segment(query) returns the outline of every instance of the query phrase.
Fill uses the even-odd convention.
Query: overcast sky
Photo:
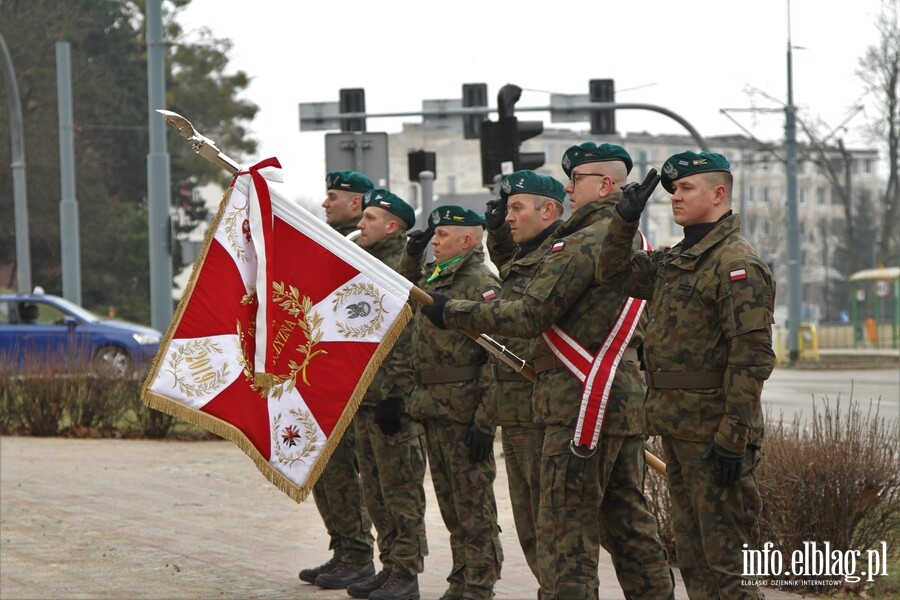
[[[496,109],[496,94],[505,83],[514,83],[525,90],[517,106],[547,106],[551,93],[587,94],[589,79],[614,78],[618,101],[659,105],[679,114],[705,136],[744,132],[719,109],[746,108],[780,108],[787,97],[788,0],[742,0],[683,2],[665,0],[534,2],[531,9],[519,3],[490,0],[459,0],[448,2],[342,0],[338,2],[283,0],[193,0],[178,18],[186,30],[208,26],[216,37],[232,40],[231,68],[247,72],[252,82],[245,96],[261,108],[251,128],[260,142],[258,159],[277,156],[284,168],[285,182],[281,188],[286,198],[324,198],[324,133],[299,131],[299,102],[337,102],[339,88],[365,87],[367,113],[420,112],[423,100],[461,98],[462,83],[487,83],[489,104]],[[862,99],[862,85],[856,73],[860,56],[878,39],[874,23],[881,1],[791,0],[790,5],[794,101],[807,121],[819,117],[834,127],[842,123]],[[681,126],[666,117],[647,111],[627,110],[616,115],[619,132],[685,133]],[[730,113],[742,126],[764,140],[783,136],[784,112]],[[368,131],[399,132],[404,121],[419,121],[420,117],[368,119]],[[863,113],[848,122],[845,138],[851,145],[863,142],[854,131],[866,121]],[[549,122],[549,115],[530,111],[522,118],[544,119],[546,127],[569,127]],[[750,91],[763,90],[773,101]],[[570,126],[587,130],[587,123]]]

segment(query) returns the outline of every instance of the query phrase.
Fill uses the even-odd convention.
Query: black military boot
[[[335,564],[339,562],[337,557],[335,555],[325,563],[317,567],[304,569],[299,572],[299,579],[305,582],[314,584],[318,575],[331,569]]]
[[[386,582],[379,588],[368,595],[369,600],[419,600],[420,598],[417,575],[404,575],[392,572]]]
[[[377,574],[360,581],[347,586],[347,591],[348,595],[354,598],[363,599],[368,598],[371,592],[381,587],[386,582],[390,575],[390,571],[383,569]]]
[[[375,574],[374,564],[372,561],[362,564],[351,563],[340,561],[333,565],[328,571],[322,572],[315,578],[315,584],[320,587],[328,589],[345,589],[349,585],[353,583],[359,582]]]

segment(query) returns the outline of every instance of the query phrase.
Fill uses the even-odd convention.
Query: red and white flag
[[[233,441],[253,459],[263,475],[298,502],[306,498],[348,425],[379,365],[412,315],[407,302],[411,283],[296,204],[281,198],[268,182],[282,180],[277,159],[268,159],[237,175],[224,196],[187,287],[142,390],[142,401],[148,406],[197,425]]]

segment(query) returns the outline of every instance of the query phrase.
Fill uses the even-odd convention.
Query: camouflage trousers
[[[748,451],[739,482],[731,487],[723,487],[714,483],[712,461],[700,458],[709,444],[675,440],[664,436],[662,439],[671,501],[676,559],[690,599],[751,599],[764,598],[763,594],[756,586],[742,585],[742,581],[756,577],[743,577],[743,549],[757,550],[759,542],[759,515],[761,508],[761,499],[754,471],[762,454],[758,449]]]
[[[471,425],[440,419],[424,420],[428,460],[434,488],[442,518],[449,532],[452,561],[451,571],[447,578],[449,585],[447,595],[454,598],[465,598],[475,600],[488,600],[492,598],[494,584],[499,579],[503,557],[499,534],[496,503],[492,485],[496,477],[496,465],[493,455],[478,463],[470,461],[470,448],[465,440]]]
[[[597,600],[599,596],[598,564],[601,545],[610,553],[620,585],[627,599],[674,599],[674,579],[658,535],[656,517],[651,513],[643,491],[644,468],[643,436],[602,436],[594,455],[584,458],[574,455],[569,446],[573,431],[571,427],[548,426],[545,431],[541,471],[541,496],[538,518],[537,550],[542,600]]]
[[[330,538],[329,548],[337,558],[347,562],[361,564],[371,561],[373,557],[373,537],[371,531],[372,524],[364,503],[359,476],[355,445],[354,427],[352,422],[332,454],[323,472],[313,488],[313,497]]]
[[[353,419],[362,487],[366,506],[376,530],[380,562],[386,570],[409,576],[416,575],[424,570],[424,558],[428,553],[424,519],[425,509],[425,494],[423,485],[426,465],[424,429],[421,423],[405,415],[401,415],[401,431],[391,436],[384,435],[376,423],[374,406],[362,405]]]
[[[529,427],[501,426],[501,436],[509,489],[511,506],[518,539],[528,565],[535,577],[539,577],[537,562],[536,545],[537,518],[540,496],[540,456],[544,434],[543,427]]]

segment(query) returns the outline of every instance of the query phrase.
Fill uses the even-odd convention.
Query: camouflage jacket
[[[616,212],[597,267],[597,278],[639,297],[650,299],[647,310],[649,320],[644,341],[644,358],[649,374],[718,373],[722,375],[722,385],[695,389],[688,387],[650,387],[646,408],[650,432],[689,441],[708,442],[714,440],[728,450],[740,452],[749,444],[760,446],[763,435],[763,417],[760,403],[763,381],[768,378],[775,364],[771,332],[775,290],[775,282],[769,269],[740,232],[740,218],[736,215],[723,218],[704,238],[683,252],[680,243],[662,251],[632,253],[628,243],[637,225],[625,223]]]
[[[409,414],[417,419],[438,418],[464,423],[475,423],[484,433],[493,431],[494,424],[486,406],[486,394],[492,378],[487,364],[487,352],[462,332],[439,329],[417,310],[412,322],[411,343],[411,368],[417,379],[407,407]],[[462,258],[441,271],[436,279],[428,284],[427,277],[434,271],[434,264],[428,264],[424,270],[420,270],[421,257],[411,257],[405,253],[400,272],[408,276],[419,270],[419,276],[412,281],[427,291],[438,291],[454,298],[481,299],[485,294],[499,293],[499,282],[484,262],[484,254],[480,247],[467,252]],[[422,377],[466,368],[470,371],[479,373],[477,377],[443,383],[421,383]]]
[[[402,371],[408,371],[408,357],[404,365],[404,358],[408,356],[409,335],[405,332],[410,328],[407,326],[396,341],[391,350],[385,358],[368,388],[362,400],[362,405],[373,405],[385,397],[384,388],[388,377],[397,378],[410,375]],[[380,260],[387,266],[394,270],[398,269],[405,250],[406,238],[400,235],[392,235],[378,242],[366,249],[371,255]],[[404,398],[404,394],[388,394]],[[387,386],[388,393],[392,387]]]
[[[542,257],[531,282],[521,293],[521,299],[483,302],[455,300],[447,302],[443,318],[449,327],[531,339],[531,357],[538,361],[552,352],[540,336],[550,325],[557,324],[592,354],[596,355],[625,302],[625,297],[596,281],[593,274],[603,238],[621,192],[581,207],[549,237],[550,251]],[[621,361],[613,381],[602,433],[613,435],[636,435],[643,432],[643,408],[644,386],[637,361],[626,355]],[[578,418],[583,387],[580,381],[562,365],[539,373],[533,394],[533,402],[539,421],[546,425],[574,426]],[[635,349],[644,337],[640,323],[628,346]],[[635,235],[635,248],[639,248],[640,238]]]
[[[361,219],[361,215],[331,226],[333,229],[345,237],[349,234],[354,232],[358,229],[357,225]]]
[[[493,263],[498,269],[502,283],[499,298],[510,300],[520,299],[536,273],[544,256],[553,242],[552,236],[548,236],[540,245],[521,257],[516,257],[519,247],[513,239],[509,227],[505,226],[488,233],[488,249]],[[533,383],[496,358],[491,357],[491,368],[494,379],[490,389],[488,406],[495,423],[501,426],[538,427],[538,419],[532,403]],[[503,336],[492,336],[514,354],[531,364],[531,339]]]

